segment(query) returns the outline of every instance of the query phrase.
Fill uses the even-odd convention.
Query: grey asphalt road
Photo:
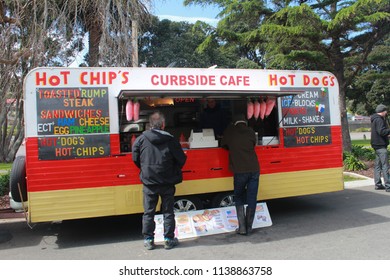
[[[299,260],[331,260],[390,259],[390,241],[388,237],[390,230],[390,193],[373,190],[373,186],[351,188],[339,192],[274,200],[266,202],[274,225],[266,228],[256,229],[251,236],[242,236],[231,233],[207,236],[199,238],[183,240],[177,249],[164,250],[161,244],[154,251],[147,251],[143,248],[141,232],[141,215],[79,220],[37,224],[30,230],[22,219],[14,219],[0,220],[0,231],[3,239],[0,243],[0,259],[9,260],[59,259],[64,260],[74,259],[89,260],[172,260],[176,259],[189,260],[237,259],[276,260],[294,259]]]

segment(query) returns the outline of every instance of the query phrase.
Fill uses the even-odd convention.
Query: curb
[[[24,213],[22,212],[17,212],[12,209],[13,208],[8,208],[6,209],[0,209],[0,223],[2,219],[3,220],[14,219],[20,218],[24,218]]]

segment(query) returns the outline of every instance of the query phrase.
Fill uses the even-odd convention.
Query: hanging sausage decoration
[[[247,118],[248,120],[253,117],[254,111],[254,105],[250,99],[248,99],[247,106]]]
[[[138,100],[135,99],[133,106],[133,119],[134,121],[138,121],[139,120],[140,106],[140,102],[139,104]]]
[[[260,106],[260,117],[263,121],[265,115],[266,109],[266,104],[264,100],[265,99],[261,99]]]
[[[133,104],[132,100],[128,99],[130,100],[127,100],[126,107],[126,117],[127,121],[131,121],[133,118]]]
[[[268,117],[272,111],[273,109],[276,105],[276,97],[272,96],[271,96],[267,98],[266,103],[266,107],[265,116]]]
[[[260,112],[260,104],[258,100],[257,99],[254,103],[254,118],[257,120],[259,118]]]

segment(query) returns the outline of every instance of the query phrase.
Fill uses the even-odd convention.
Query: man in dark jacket
[[[132,158],[134,162],[140,169],[140,178],[143,184],[144,204],[144,210],[142,232],[144,236],[144,246],[149,250],[155,249],[154,238],[155,225],[154,218],[159,195],[162,201],[161,208],[164,220],[164,245],[165,249],[170,249],[179,244],[174,234],[175,228],[174,203],[175,185],[182,182],[182,168],[186,161],[186,157],[178,141],[172,135],[165,131],[165,119],[162,113],[156,112],[149,117],[150,130],[146,131],[135,140],[132,150]]]
[[[257,156],[255,151],[255,147],[257,143],[257,139],[254,130],[253,130],[247,126],[247,122],[244,115],[236,115],[233,119],[233,124],[226,128],[221,143],[222,147],[229,150],[229,165],[230,169],[234,174],[234,189],[235,203],[239,225],[237,233],[244,235],[251,234],[256,207],[259,182],[260,168]],[[244,214],[244,206],[245,202],[248,204]]]
[[[376,156],[374,168],[374,173],[375,189],[377,190],[386,189],[387,192],[390,192],[390,183],[388,157],[387,147],[389,144],[389,140],[390,130],[386,120],[387,114],[387,106],[381,104],[376,107],[376,113],[371,116],[371,145],[375,152]],[[381,174],[383,178],[385,186],[382,185]]]

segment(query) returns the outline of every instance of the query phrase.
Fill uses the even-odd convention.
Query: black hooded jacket
[[[389,144],[389,140],[388,136],[390,135],[390,130],[384,118],[377,114],[375,114],[371,116],[371,146],[375,149],[387,148]]]
[[[140,169],[140,179],[145,186],[170,186],[182,182],[182,172],[181,170],[186,161],[186,157],[178,141],[170,134],[164,131],[152,129],[144,132],[136,140],[132,148],[132,158],[134,162]]]
[[[230,125],[225,131],[221,142],[221,146],[229,151],[229,164],[230,170],[234,173],[239,173],[256,172],[260,171],[259,161],[255,152],[255,148],[257,141],[255,134],[255,132],[244,123],[238,123],[235,125]]]

